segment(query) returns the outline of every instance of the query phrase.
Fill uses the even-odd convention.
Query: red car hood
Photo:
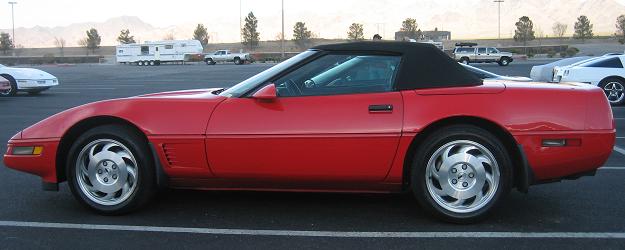
[[[71,129],[86,123],[94,122],[98,124],[107,120],[116,119],[132,124],[142,131],[147,135],[166,135],[170,134],[185,135],[200,135],[205,133],[206,127],[213,110],[217,105],[227,98],[212,94],[220,88],[189,90],[148,94],[134,97],[101,101],[87,104],[67,110],[52,116],[22,131],[21,139],[50,138],[60,138]]]

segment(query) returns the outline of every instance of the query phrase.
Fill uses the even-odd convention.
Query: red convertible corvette
[[[361,42],[319,46],[302,53],[228,89],[206,89],[160,93],[91,103],[59,113],[23,130],[10,139],[4,161],[8,167],[41,176],[45,190],[58,190],[58,184],[67,180],[73,193],[80,202],[103,214],[126,213],[145,205],[160,187],[196,189],[337,192],[412,192],[423,208],[447,222],[468,223],[484,218],[513,187],[525,192],[530,185],[594,174],[610,155],[615,139],[615,128],[610,106],[601,89],[587,84],[506,83],[501,81],[483,82],[435,47],[427,44],[395,42]]]

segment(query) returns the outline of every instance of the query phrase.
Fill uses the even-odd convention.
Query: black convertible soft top
[[[483,85],[482,80],[464,68],[438,48],[433,45],[424,43],[408,42],[380,41],[367,41],[365,42],[359,42],[332,44],[322,45],[312,48],[313,50],[347,52],[377,52],[398,54],[402,54],[402,62],[396,80],[396,90],[403,90],[446,87],[473,86]]]

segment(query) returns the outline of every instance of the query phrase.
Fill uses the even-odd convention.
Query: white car
[[[0,65],[0,76],[10,81],[11,90],[0,91],[0,96],[10,96],[14,95],[18,92],[27,92],[30,94],[37,94],[59,84],[58,78],[44,71],[31,68],[23,68],[7,67],[1,64]]]
[[[245,64],[247,62],[251,62],[251,58],[249,53],[234,53],[229,50],[218,50],[213,53],[204,55],[204,60],[207,65],[213,65],[219,62],[234,62],[234,64],[239,65]]]
[[[479,78],[481,79],[488,80],[500,80],[518,82],[529,82],[533,80],[530,78],[518,76],[504,76],[493,73],[479,68],[464,64],[460,63],[463,67],[471,72]]]
[[[554,74],[554,69],[558,67],[566,66],[590,59],[594,59],[596,57],[584,56],[577,57],[567,58],[552,62],[547,64],[534,66],[531,68],[530,77],[533,81],[540,82],[548,82],[552,81]]]
[[[622,105],[625,101],[625,69],[623,66],[625,63],[625,55],[607,55],[591,60],[581,62],[568,67],[556,69],[553,79],[554,82],[582,82],[598,86],[603,89],[609,101],[613,105]]]

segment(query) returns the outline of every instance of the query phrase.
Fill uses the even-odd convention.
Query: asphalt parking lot
[[[621,249],[625,247],[625,106],[612,109],[617,125],[617,147],[608,161],[595,177],[531,187],[528,195],[513,191],[489,219],[479,224],[462,226],[442,223],[425,214],[409,195],[342,194],[234,192],[165,191],[146,209],[130,215],[109,217],[96,215],[76,202],[65,183],[59,192],[41,192],[40,178],[11,170],[0,165],[0,249],[35,248],[182,248],[256,249],[261,248],[347,248],[351,249],[374,248],[398,249],[409,248],[447,248],[451,249],[512,248]],[[62,85],[36,96],[21,94],[15,97],[0,98],[0,152],[6,152],[5,142],[18,131],[48,116],[71,107],[94,101],[170,90],[230,86],[271,66],[266,64],[208,66],[201,64],[151,67],[104,65],[44,66],[36,67],[58,76]],[[541,61],[514,62],[508,67],[500,67],[495,64],[475,65],[490,71],[506,75],[528,76],[531,67]]]

